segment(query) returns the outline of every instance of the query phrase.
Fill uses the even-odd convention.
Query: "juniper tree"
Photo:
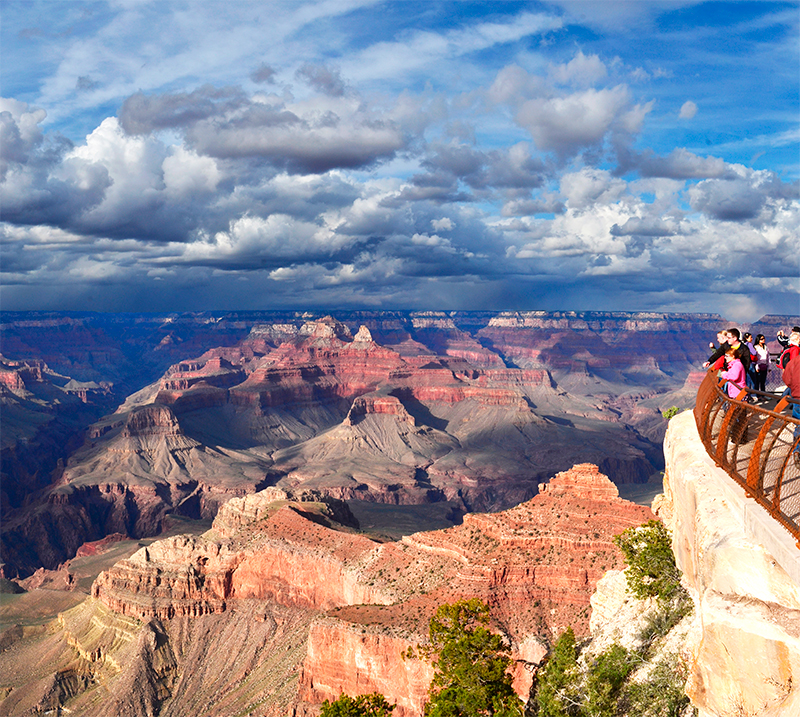
[[[365,695],[360,695],[354,698],[343,694],[333,702],[325,701],[322,706],[321,717],[390,717],[395,706],[388,703],[383,695],[378,693],[372,693]]]
[[[429,625],[429,645],[422,653],[434,658],[435,673],[429,690],[430,699],[425,709],[425,717],[522,717],[523,703],[513,691],[511,675],[507,672],[511,664],[509,648],[501,636],[489,630],[489,608],[477,598],[440,606]]]

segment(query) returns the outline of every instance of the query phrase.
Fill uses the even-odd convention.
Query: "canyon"
[[[398,704],[397,717],[420,715],[433,669],[427,661],[402,656],[425,640],[428,620],[440,603],[478,596],[491,607],[493,628],[504,635],[513,649],[515,690],[527,699],[534,671],[558,633],[571,624],[580,637],[590,634],[591,598],[604,575],[623,566],[612,536],[653,516],[648,508],[619,498],[642,487],[663,468],[664,408],[692,406],[709,340],[725,322],[717,316],[574,312],[351,312],[336,315],[263,312],[246,314],[149,316],[3,315],[0,396],[2,411],[2,604],[0,614],[0,716],[65,709],[85,715],[315,715],[323,699],[378,690]],[[715,715],[713,674],[727,624],[719,626],[706,645],[690,685],[694,699]],[[677,534],[692,534],[690,517],[675,507],[696,501],[673,479],[658,512]],[[781,687],[741,698],[778,705],[792,694],[785,677],[795,669],[792,636],[774,678]],[[790,317],[766,317],[750,329],[768,334],[798,321]],[[697,578],[697,603],[713,605],[717,596]],[[723,671],[734,684],[745,667],[726,663]],[[691,559],[676,546],[679,562],[691,574]],[[780,587],[777,602],[795,600]]]
[[[170,715],[249,713],[253,714],[310,713],[325,699],[335,699],[341,693],[383,692],[397,707],[399,717],[420,715],[432,672],[427,661],[402,655],[425,640],[429,618],[441,603],[477,596],[491,606],[493,627],[505,635],[513,649],[515,689],[526,700],[531,687],[531,669],[541,660],[554,637],[570,624],[582,635],[588,632],[589,600],[604,571],[623,566],[612,536],[654,516],[648,508],[620,499],[615,485],[592,464],[582,464],[555,476],[533,499],[502,512],[467,514],[461,524],[444,530],[411,534],[397,541],[378,542],[354,530],[346,504],[327,496],[295,496],[275,487],[227,501],[219,511],[211,528],[201,535],[182,534],[152,542],[98,574],[88,596],[44,628],[21,626],[3,633],[0,671],[4,676],[0,714],[14,715],[65,707],[77,714]],[[84,552],[92,554],[103,548],[95,545]],[[78,569],[66,564],[62,573]]]
[[[339,319],[287,312],[254,314],[145,316],[4,314],[2,327],[3,375],[2,576],[23,578],[40,568],[55,569],[84,544],[118,532],[134,539],[158,535],[173,515],[210,521],[225,500],[271,486],[318,491],[350,502],[361,518],[396,536],[394,526],[413,517],[411,529],[454,524],[467,511],[504,509],[534,496],[540,483],[577,462],[594,462],[620,486],[644,483],[663,466],[659,447],[665,424],[661,410],[690,401],[696,366],[704,356],[703,341],[721,324],[719,317],[653,314],[350,312]],[[381,514],[370,506],[388,506]]]

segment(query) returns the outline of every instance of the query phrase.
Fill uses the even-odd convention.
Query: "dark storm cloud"
[[[539,214],[560,214],[564,212],[566,208],[564,203],[554,197],[537,199],[519,199],[511,200],[505,203],[501,211],[502,216],[506,217],[517,216],[529,216]]]
[[[17,123],[11,113],[3,110],[0,114],[0,164],[0,169],[4,178],[10,164],[20,164],[26,162],[32,143],[23,140]]]
[[[275,80],[274,78],[275,74],[275,70],[271,67],[265,64],[262,64],[251,73],[250,78],[253,82],[260,84],[274,84]]]
[[[407,144],[402,132],[391,122],[359,116],[342,117],[332,111],[301,117],[289,111],[256,105],[252,105],[225,123],[216,119],[199,122],[187,132],[187,139],[198,152],[218,158],[238,158],[261,157],[275,166],[294,172],[323,173],[332,169],[367,167],[379,161],[389,159]]]
[[[667,236],[671,235],[675,233],[675,226],[671,223],[657,217],[647,218],[631,217],[621,226],[615,223],[611,228],[609,233],[613,236],[630,236],[635,235],[652,237]]]
[[[745,177],[738,176],[734,178],[717,180],[711,179],[702,181],[690,190],[689,194],[692,208],[716,219],[736,222],[749,221],[754,222],[771,220],[769,205],[776,199],[797,198],[797,187],[793,184],[785,184],[772,173],[763,173]]]
[[[340,97],[344,96],[346,89],[346,85],[339,71],[325,66],[315,65],[306,63],[296,71],[296,77],[304,81],[313,88],[319,92],[332,97]]]
[[[105,167],[91,165],[75,166],[75,175],[67,171],[72,168],[69,163],[65,163],[64,179],[49,173],[50,164],[38,164],[30,163],[26,168],[26,181],[15,186],[10,183],[4,184],[1,202],[3,221],[25,225],[46,224],[71,229],[82,229],[80,218],[84,213],[99,205],[103,201],[106,191],[113,183]],[[31,191],[29,182],[35,184],[35,190]]]
[[[731,167],[718,157],[702,157],[682,148],[673,150],[668,156],[660,157],[649,151],[638,156],[631,154],[625,165],[625,170],[636,169],[643,177],[659,177],[683,180],[690,179],[723,178],[732,178],[736,176]]]
[[[46,224],[69,227],[85,212],[101,203],[107,190],[113,183],[106,168],[68,156],[73,147],[68,140],[58,137],[43,137],[37,125],[46,118],[42,111],[28,111],[27,105],[18,104],[14,113],[7,110],[0,113],[0,209],[4,221],[24,225]]]
[[[328,109],[318,108],[298,113],[287,108],[281,100],[272,97],[269,104],[248,98],[237,88],[217,88],[205,86],[191,93],[169,94],[150,96],[137,93],[124,102],[120,112],[120,124],[129,135],[141,135],[163,129],[182,130],[189,145],[199,153],[219,159],[264,159],[277,168],[293,172],[323,173],[332,169],[367,167],[392,157],[410,141],[393,121],[364,112],[357,102],[342,101]],[[314,75],[316,84],[322,84],[330,96],[339,97],[345,93],[336,92],[335,74],[321,72]]]
[[[123,103],[119,113],[119,123],[126,133],[133,135],[142,135],[161,129],[184,128],[206,118],[222,116],[226,111],[237,109],[247,101],[240,89],[231,87],[217,88],[210,85],[205,85],[192,92],[157,95],[145,95],[139,92],[127,98]]]
[[[528,146],[523,143],[504,151],[498,150],[483,152],[467,145],[441,144],[431,146],[420,164],[430,171],[432,177],[442,177],[449,173],[476,190],[495,188],[529,189],[543,185],[545,164],[539,159],[531,157]],[[419,180],[414,183],[420,185]]]

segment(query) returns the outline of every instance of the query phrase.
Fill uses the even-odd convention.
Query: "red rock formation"
[[[621,566],[621,557],[611,538],[623,529],[653,517],[648,509],[621,500],[613,484],[592,465],[580,465],[556,476],[537,497],[504,513],[467,515],[463,524],[443,531],[418,533],[397,542],[380,544],[354,533],[330,527],[330,513],[317,504],[288,502],[288,495],[275,489],[233,500],[217,517],[213,531],[203,538],[178,537],[159,541],[98,576],[91,594],[114,611],[134,617],[165,619],[223,613],[240,601],[267,600],[291,607],[311,608],[329,613],[312,628],[301,683],[301,697],[311,702],[378,690],[400,706],[399,715],[420,715],[431,667],[416,660],[403,660],[400,652],[424,639],[429,617],[440,603],[476,596],[490,604],[495,627],[508,637],[518,662],[514,682],[522,695],[531,685],[525,663],[543,656],[542,644],[571,623],[579,635],[587,630],[589,598],[604,571]]]

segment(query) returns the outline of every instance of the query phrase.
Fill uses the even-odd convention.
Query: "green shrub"
[[[670,601],[659,601],[658,606],[646,616],[644,625],[637,636],[642,645],[641,650],[642,656],[646,658],[650,654],[652,646],[659,638],[663,637],[687,615],[693,610],[693,603],[684,590]]]
[[[507,672],[511,664],[510,651],[503,638],[488,629],[489,607],[475,598],[440,606],[430,623],[429,630],[430,645],[420,651],[425,655],[434,658],[435,673],[429,690],[430,700],[425,708],[425,717],[522,717],[523,704],[513,691],[511,675]]]
[[[335,702],[325,701],[322,706],[321,717],[389,717],[396,706],[388,703],[383,695],[378,693],[372,693],[367,695],[360,695],[354,698],[343,693]]]
[[[621,704],[624,714],[639,717],[683,717],[690,702],[684,690],[685,677],[682,673],[677,656],[671,655],[663,658],[654,665],[646,680],[642,682],[628,682],[622,695]],[[697,710],[692,707],[692,714],[697,715]]]
[[[611,645],[608,649],[596,657],[589,667],[585,687],[585,714],[594,717],[615,717],[619,712],[618,705],[622,690],[630,673],[634,670],[635,655],[631,654],[623,647],[615,643]]]
[[[581,687],[581,680],[577,662],[577,645],[572,627],[568,627],[558,638],[544,667],[538,674],[535,697],[539,717],[571,717],[579,714]]]
[[[686,594],[680,583],[681,574],[676,565],[672,550],[670,536],[662,522],[655,520],[651,520],[641,526],[629,528],[613,539],[624,555],[627,565],[625,572],[629,589],[633,595],[641,599],[655,597],[664,603]]]
[[[667,409],[662,412],[662,416],[666,419],[669,420],[680,412],[680,408],[673,406]]]

